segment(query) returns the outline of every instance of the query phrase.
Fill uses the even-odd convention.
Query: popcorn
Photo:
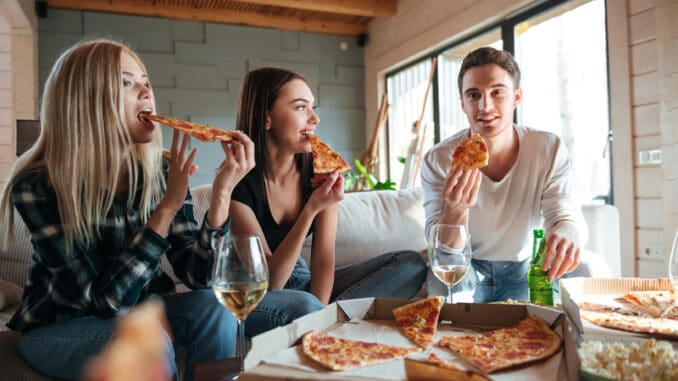
[[[656,380],[660,381],[669,380],[678,380],[678,354],[669,342],[650,339],[639,343],[623,343],[617,342],[605,343],[594,340],[584,342],[578,350],[581,361],[581,368],[597,375],[616,380]]]

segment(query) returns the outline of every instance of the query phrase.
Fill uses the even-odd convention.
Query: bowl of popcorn
[[[638,342],[622,342],[618,341],[608,342],[597,340],[588,340],[583,342],[578,350],[581,361],[580,375],[582,380],[592,381],[615,380],[655,380],[659,381],[668,380],[678,380],[678,351],[675,350],[670,342],[649,339]]]

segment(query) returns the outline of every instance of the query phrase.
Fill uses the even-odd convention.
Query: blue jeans
[[[529,260],[519,262],[511,261],[497,261],[477,260],[473,259],[466,276],[463,280],[452,288],[452,292],[455,296],[456,302],[461,295],[472,291],[474,303],[484,303],[509,299],[525,301],[529,300],[527,280],[527,273],[529,266]],[[447,287],[431,274],[427,280],[428,295],[447,295]]]
[[[185,353],[185,362],[178,367],[184,369],[184,380],[193,380],[193,364],[200,361],[215,360],[235,356],[237,322],[230,312],[218,303],[212,291],[207,289],[184,293],[163,296],[167,319],[172,333],[164,332],[166,340],[165,355],[167,366],[176,379],[178,373],[175,361],[175,349],[182,348]],[[87,316],[63,322],[35,328],[23,333],[18,342],[18,351],[29,364],[41,372],[56,378],[72,380],[81,379],[84,368],[88,361],[105,347],[113,334],[116,324],[116,318],[103,319],[91,316]],[[158,324],[158,330],[163,328]]]

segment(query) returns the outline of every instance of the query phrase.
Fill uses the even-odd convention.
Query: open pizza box
[[[401,334],[392,314],[393,309],[410,302],[403,300],[372,298],[365,298],[336,302],[317,312],[305,316],[286,326],[277,328],[252,338],[251,347],[245,359],[245,372],[240,376],[240,380],[310,380],[362,380],[371,379],[406,380],[404,360],[400,359],[376,365],[341,371],[329,371],[304,355],[300,345],[301,337],[311,329],[344,338],[413,348],[414,344]],[[508,380],[543,379],[578,380],[578,362],[573,334],[575,330],[564,313],[559,310],[531,305],[481,304],[460,303],[443,305],[435,342],[443,336],[460,336],[481,331],[511,326],[530,316],[537,316],[550,325],[559,336],[564,338],[562,349],[546,360],[491,374],[491,380]],[[447,350],[434,345],[431,350],[440,357],[464,367],[464,363]],[[429,352],[421,352],[409,357],[424,358]]]
[[[588,302],[621,307],[626,306],[621,299],[625,293],[632,291],[651,291],[670,290],[672,286],[668,278],[651,279],[633,278],[567,278],[560,281],[562,303],[565,311],[580,334],[604,336],[620,336],[646,338],[648,334],[631,332],[601,327],[580,318],[578,303]]]
[[[658,291],[671,289],[672,286],[668,278],[652,279],[630,278],[569,278],[560,280],[561,295],[563,307],[571,323],[576,327],[571,334],[578,348],[583,342],[594,341],[605,343],[621,343],[626,345],[634,343],[639,344],[652,336],[645,333],[640,333],[601,327],[581,318],[578,305],[583,302],[602,304],[618,307],[630,308],[622,299],[623,295],[631,291]],[[607,380],[603,377],[591,376],[582,369],[581,378],[585,380],[591,379],[596,380]],[[674,350],[678,350],[678,340],[662,336],[655,339],[672,342]],[[578,353],[574,352],[572,357],[576,359],[576,367],[579,368],[581,363]]]

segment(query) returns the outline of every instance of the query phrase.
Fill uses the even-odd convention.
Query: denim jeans
[[[466,298],[470,293],[474,303],[484,303],[509,299],[525,301],[529,300],[527,280],[527,273],[529,266],[529,260],[517,262],[513,261],[490,261],[473,259],[464,279],[452,288],[455,302],[459,301],[472,302]],[[430,272],[427,281],[427,288],[430,295],[447,295],[447,287]]]
[[[178,373],[175,361],[175,349],[182,348],[185,355],[183,367],[185,380],[193,380],[193,366],[195,362],[220,359],[235,356],[235,347],[237,328],[237,322],[231,313],[218,303],[211,290],[199,290],[194,292],[166,295],[162,298],[165,304],[166,316],[172,333],[162,331],[166,339],[165,355],[167,366],[176,379]],[[35,328],[23,333],[18,342],[18,351],[29,364],[41,372],[60,379],[79,380],[88,361],[105,347],[114,331],[117,318],[103,319],[91,316],[87,316],[63,322]],[[158,329],[162,329],[159,323]]]

